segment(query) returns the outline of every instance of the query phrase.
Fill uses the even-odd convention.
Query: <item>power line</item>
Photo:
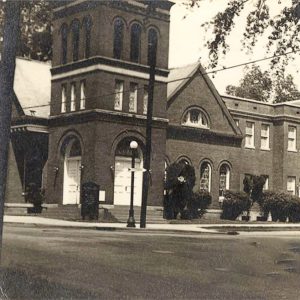
[[[272,59],[278,57],[284,56],[295,53],[300,52],[300,49],[296,50],[295,50],[280,54],[267,57],[250,61],[245,63],[238,64],[227,67],[225,67],[215,70],[208,71],[204,73],[195,76],[201,76],[211,74],[216,74],[216,73],[228,70],[235,68],[244,66],[255,63]],[[119,92],[115,92],[107,94],[99,95],[91,97],[89,97],[79,100],[87,100],[100,98],[104,98],[115,95],[120,94],[124,94],[132,92],[129,90],[124,90],[126,91]],[[188,76],[186,77],[178,78],[167,82],[167,84],[185,80],[189,79],[193,76]],[[23,109],[27,109],[43,107],[51,106],[50,102],[49,104],[40,105],[24,107]],[[155,87],[156,86],[163,84],[164,83],[155,83]],[[141,87],[136,90],[141,90],[145,87]]]

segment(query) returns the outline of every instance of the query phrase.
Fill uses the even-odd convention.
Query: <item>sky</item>
[[[204,0],[200,8],[195,8],[191,10],[187,10],[180,0],[178,0],[171,10],[170,43],[169,64],[170,68],[187,65],[200,60],[203,66],[208,65],[208,51],[205,47],[205,42],[211,38],[211,32],[205,32],[201,25],[203,23],[210,20],[215,16],[217,12],[224,10],[228,0]],[[231,49],[225,57],[221,57],[219,67],[228,67],[234,65],[251,61],[257,59],[261,59],[272,54],[266,54],[265,47],[266,38],[262,38],[254,49],[252,54],[246,53],[241,51],[241,41],[247,13],[253,8],[253,2],[250,1],[245,10],[237,21],[234,29],[228,40]],[[219,72],[214,75],[214,79],[211,74],[210,76],[219,91],[223,95],[228,84],[237,85],[244,74],[243,67],[233,68],[235,69]],[[297,85],[300,89],[300,74],[296,72],[300,63],[300,58],[292,62],[288,68],[288,72],[292,74]],[[282,0],[281,6],[277,4],[272,7],[270,13],[274,15],[279,13],[282,7],[291,0]],[[269,66],[269,61],[258,63],[262,70],[268,70]]]

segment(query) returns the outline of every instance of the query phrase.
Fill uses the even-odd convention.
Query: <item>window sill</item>
[[[204,126],[198,126],[186,124],[181,124],[182,126],[190,128],[205,129],[207,130],[211,128]]]
[[[252,150],[256,148],[253,146],[246,146],[246,144],[244,148],[247,149],[252,149]]]
[[[289,152],[297,153],[298,151],[299,150],[287,149],[288,153]]]
[[[271,149],[269,148],[260,148],[260,150],[265,151],[271,151]]]

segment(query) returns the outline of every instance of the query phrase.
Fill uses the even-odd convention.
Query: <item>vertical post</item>
[[[17,43],[19,35],[20,2],[21,1],[16,1],[8,0],[5,4],[5,16],[3,38],[3,46],[0,65],[0,139],[1,143],[0,152],[0,260],[1,258],[3,227],[3,222],[4,206],[6,182],[7,177],[8,153],[10,138],[11,114],[12,109],[13,89],[15,66],[15,60],[17,48]]]
[[[149,58],[150,62],[149,83],[147,112],[146,131],[145,159],[144,166],[145,171],[143,174],[143,181],[142,200],[140,222],[140,228],[146,228],[146,219],[147,205],[149,185],[150,180],[151,160],[152,135],[152,126],[153,106],[153,102],[155,79],[156,57],[156,49],[157,44],[153,43],[149,46],[150,53]]]
[[[134,197],[134,177],[135,159],[135,152],[138,145],[137,146],[137,142],[133,141],[130,144],[131,152],[132,150],[131,170],[131,189],[130,202],[129,217],[127,223],[127,227],[137,227],[135,226],[134,211],[133,207]]]

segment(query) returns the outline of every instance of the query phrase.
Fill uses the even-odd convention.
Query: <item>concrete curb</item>
[[[4,223],[9,224],[28,224],[41,227],[71,228],[84,229],[92,229],[102,231],[113,231],[120,230],[124,231],[145,232],[155,231],[166,232],[172,232],[212,234],[232,234],[238,232],[274,232],[278,231],[285,232],[289,231],[294,232],[300,232],[300,224],[147,224],[146,228],[139,228],[139,223],[136,223],[136,228],[128,228],[126,223],[94,223],[71,221],[52,219],[35,216],[4,216]]]

